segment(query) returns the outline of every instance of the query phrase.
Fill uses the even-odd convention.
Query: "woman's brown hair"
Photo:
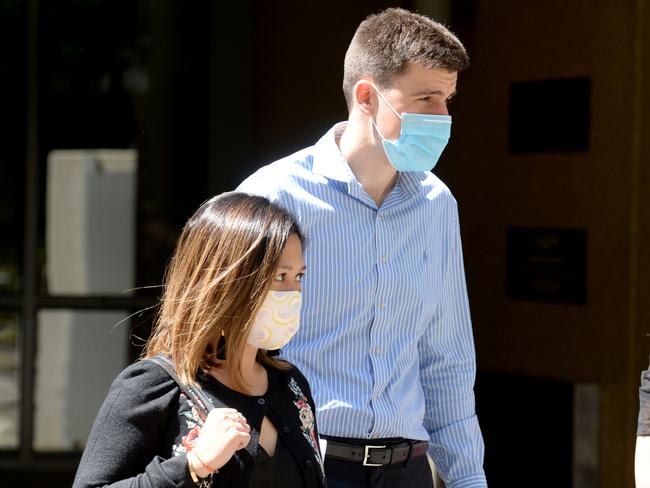
[[[234,192],[219,195],[203,203],[183,228],[165,275],[163,295],[153,332],[145,347],[143,358],[163,354],[173,359],[177,374],[186,384],[195,384],[197,373],[213,364],[224,368],[235,388],[245,392],[244,382],[239,367],[253,321],[270,288],[273,276],[290,234],[295,234],[304,242],[303,236],[294,218],[286,211],[263,197]],[[288,363],[271,357],[263,350],[259,350],[257,358],[262,363],[280,369],[288,369]],[[217,343],[222,334],[225,346],[225,358],[220,359],[215,356]]]

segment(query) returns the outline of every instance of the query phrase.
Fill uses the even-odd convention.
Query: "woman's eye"
[[[274,280],[280,282],[284,282],[286,277],[286,273],[282,273],[277,275],[274,277]]]
[[[301,283],[303,280],[305,275],[303,274],[305,273],[298,273],[300,274],[296,275],[296,281]]]

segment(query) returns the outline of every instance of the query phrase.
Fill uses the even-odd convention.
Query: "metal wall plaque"
[[[507,236],[507,293],[510,298],[517,300],[525,300],[580,304],[586,303],[586,259],[587,231],[580,229],[509,228]]]
[[[591,95],[591,79],[586,77],[554,79],[513,83],[510,88],[510,150],[514,153],[538,153],[588,151],[590,141]]]

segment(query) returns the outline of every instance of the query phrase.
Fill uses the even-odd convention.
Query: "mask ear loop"
[[[378,127],[374,118],[370,120],[371,121],[374,128],[379,135],[382,140],[383,141],[387,140],[386,139],[381,132]]]
[[[402,116],[398,113],[394,109],[390,103],[388,102],[379,89],[374,83],[366,80],[365,81],[371,86],[372,86],[375,91],[379,97],[396,116],[402,121]],[[374,116],[371,120],[374,128],[377,132],[382,140],[383,141],[387,140],[379,129]]]
[[[386,99],[384,96],[375,84],[371,82],[368,82],[375,90],[378,95],[382,100],[388,107],[400,120],[403,118],[392,106]]]

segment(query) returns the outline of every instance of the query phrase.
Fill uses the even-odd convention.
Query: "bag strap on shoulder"
[[[211,410],[214,408],[212,403],[201,389],[197,386],[190,386],[183,383],[175,372],[173,362],[167,357],[163,355],[158,355],[147,359],[155,363],[165,370],[169,375],[178,385],[182,392],[194,403],[197,408],[200,418],[204,421]]]

